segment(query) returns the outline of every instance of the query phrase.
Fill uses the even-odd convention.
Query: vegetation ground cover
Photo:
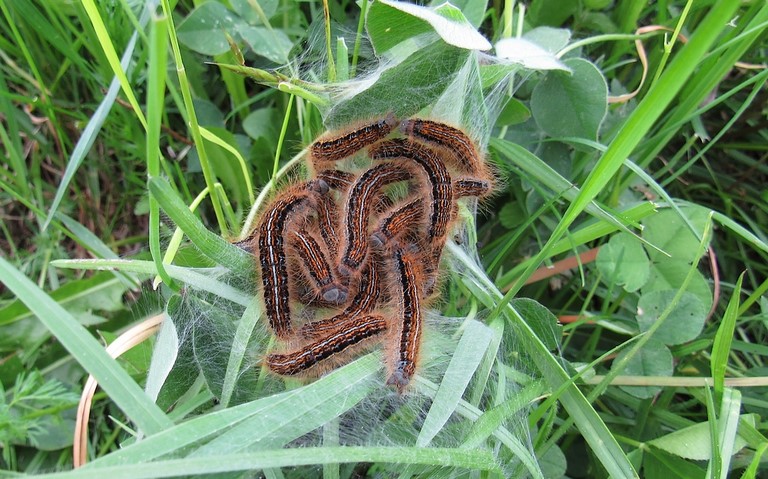
[[[368,1],[48,2],[0,0],[0,139],[6,159],[0,172],[0,385],[0,458],[3,474],[44,474],[83,477],[154,477],[259,471],[267,477],[452,476],[472,475],[554,477],[756,477],[764,473],[766,397],[766,199],[766,31],[768,7],[764,2],[534,2],[530,5],[469,0],[419,7],[387,0]],[[446,247],[443,286],[431,318],[425,365],[405,399],[383,385],[380,359],[375,351],[314,382],[284,381],[266,373],[259,361],[272,341],[261,320],[252,256],[231,243],[249,233],[260,205],[307,166],[301,150],[323,131],[387,114],[436,118],[464,128],[486,151],[502,185],[491,200],[462,204],[456,236]],[[99,383],[85,431],[77,405],[90,373]]]

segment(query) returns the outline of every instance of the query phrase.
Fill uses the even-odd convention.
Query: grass
[[[363,2],[367,24],[353,2],[153,2],[153,15],[126,2],[107,5],[88,0],[75,4],[0,0],[0,139],[7,159],[0,173],[0,377],[4,402],[0,404],[0,468],[4,473],[78,477],[167,477],[261,470],[266,477],[438,476],[549,477],[757,477],[764,474],[766,396],[765,293],[768,288],[768,208],[765,37],[768,9],[763,2],[663,3],[589,1],[567,6],[544,0],[526,9],[512,2],[464,2],[461,9],[405,9],[391,1]],[[477,215],[463,206],[464,242],[446,247],[446,278],[427,344],[430,358],[405,400],[382,385],[379,352],[368,354],[310,384],[280,380],[265,373],[257,361],[272,341],[261,324],[250,256],[230,243],[248,233],[261,204],[304,167],[301,149],[325,129],[391,112],[402,118],[425,113],[462,126],[486,147],[504,185]],[[76,400],[89,373],[103,390],[94,397],[84,468],[71,469]],[[115,361],[102,347],[138,321],[160,312],[174,323]],[[520,45],[508,52],[527,68],[482,57],[464,47],[521,36],[545,50],[533,57]],[[389,65],[368,89],[353,91],[350,82],[375,72],[385,56]],[[648,71],[637,61],[636,38],[648,57]],[[664,25],[665,31],[634,32],[645,25]],[[637,97],[607,102],[640,86]],[[446,31],[445,16],[460,24]]]

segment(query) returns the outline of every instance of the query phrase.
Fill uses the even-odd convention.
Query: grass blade
[[[279,447],[320,427],[352,408],[379,384],[374,380],[381,363],[378,355],[370,354],[307,386],[278,395],[266,398],[267,404],[259,415],[252,417],[193,452],[190,456],[214,456],[236,452],[274,447]]]
[[[368,355],[309,385],[195,418],[94,461],[85,467],[95,469],[123,464],[138,464],[151,461],[166,455],[189,452],[189,446],[214,438],[211,442],[195,450],[193,457],[202,453],[210,460],[217,454],[225,454],[232,451],[233,443],[240,448],[245,445],[224,441],[220,438],[245,436],[251,445],[263,440],[262,445],[280,446],[318,426],[303,425],[295,418],[312,417],[314,405],[324,409],[343,408],[345,394],[359,390],[368,390],[375,385],[372,379],[380,366],[380,359],[375,355]],[[248,421],[249,428],[237,428]]]
[[[191,213],[189,209],[172,189],[170,185],[166,180],[158,177],[149,179],[149,190],[157,199],[160,205],[169,216],[185,233],[200,251],[217,263],[225,266],[234,271],[243,272],[253,268],[253,261],[250,255],[207,229],[197,217]]]
[[[101,345],[79,324],[75,318],[0,256],[0,276],[7,287],[33,311],[43,323],[89,374],[90,372],[110,397],[123,411],[144,433],[151,435],[171,426],[172,422],[149,398],[127,373],[109,356]]]
[[[571,383],[563,392],[559,399],[598,458],[611,477],[633,478],[638,476],[625,454],[608,428],[576,385]],[[527,324],[524,318],[510,305],[506,304],[503,311],[521,336],[521,343],[531,357],[536,359],[536,364],[550,388],[554,390],[571,380],[568,374]],[[497,308],[504,296],[466,254],[463,250],[450,240],[446,245],[446,249],[452,256],[465,265],[472,274],[466,276],[466,281],[471,281],[475,284],[470,286],[473,292],[489,308]]]
[[[416,442],[417,447],[426,447],[441,430],[455,410],[465,390],[483,358],[492,338],[492,332],[488,327],[476,321],[468,321],[458,345],[453,355],[424,422]]]
[[[724,388],[725,374],[731,349],[731,345],[736,324],[739,314],[739,298],[741,291],[742,283],[745,273],[742,273],[737,282],[732,295],[717,331],[712,349],[711,364],[715,393],[717,398],[721,398],[723,393]]]
[[[248,306],[251,302],[252,296],[213,278],[214,274],[203,274],[193,269],[169,265],[166,268],[171,277],[198,289],[212,293],[221,298],[232,301],[243,306]],[[158,274],[155,265],[152,261],[128,260],[121,260],[55,260],[50,263],[54,266],[64,268],[102,270],[118,270],[153,275]]]
[[[183,476],[194,476],[224,472],[251,471],[267,468],[294,467],[300,466],[333,463],[355,463],[359,462],[407,464],[462,468],[472,471],[487,471],[501,473],[490,451],[441,448],[357,447],[347,447],[327,448],[303,448],[298,456],[292,449],[281,449],[262,451],[244,454],[229,454],[213,457],[195,457],[157,461],[141,464],[122,465],[99,468],[84,468],[71,472],[42,475],[37,477],[48,479],[101,479],[105,477],[112,479],[146,479]]]

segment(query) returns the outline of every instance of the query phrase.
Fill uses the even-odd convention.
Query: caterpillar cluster
[[[256,229],[244,245],[257,255],[265,310],[270,328],[284,349],[267,355],[264,362],[273,373],[286,376],[313,376],[344,363],[363,350],[383,342],[387,353],[387,383],[402,393],[418,367],[424,313],[436,286],[441,255],[452,222],[457,215],[457,200],[463,197],[485,197],[492,192],[494,178],[471,139],[457,128],[426,119],[396,120],[392,114],[359,127],[324,134],[309,147],[309,157],[314,173],[309,180],[290,186],[271,201],[260,215]],[[364,167],[354,158],[358,156],[365,157]]]

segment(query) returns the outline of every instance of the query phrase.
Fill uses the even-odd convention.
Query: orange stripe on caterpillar
[[[317,214],[320,234],[323,239],[331,257],[337,257],[338,249],[338,240],[336,232],[338,228],[338,209],[333,198],[327,196],[317,204]],[[332,189],[343,192],[351,186],[355,179],[355,175],[351,173],[339,170],[331,169],[326,169],[317,173],[317,178],[326,182]]]
[[[338,239],[337,235],[338,223],[338,209],[333,199],[329,196],[325,196],[317,203],[317,214],[318,230],[328,250],[330,257],[335,258],[338,252]]]
[[[419,357],[422,332],[422,315],[420,286],[423,282],[421,271],[418,265],[419,256],[398,247],[394,254],[394,266],[397,286],[399,294],[400,315],[393,330],[392,343],[390,347],[389,367],[390,373],[386,384],[395,386],[402,393],[414,375]]]
[[[427,177],[428,182],[421,185],[426,191],[431,199],[431,204],[427,238],[430,243],[438,243],[444,240],[452,214],[453,198],[453,189],[452,180],[443,160],[439,157],[435,151],[424,145],[404,139],[394,139],[381,142],[371,147],[370,152],[371,158],[375,160],[401,158],[406,158],[412,160],[420,165]]]
[[[452,152],[457,160],[457,167],[463,171],[475,174],[483,172],[481,159],[474,144],[465,133],[458,129],[439,122],[422,119],[409,119],[401,122],[400,129],[403,134],[441,147]]]
[[[294,187],[276,197],[262,215],[258,229],[258,250],[265,309],[270,326],[278,337],[284,338],[291,334],[290,296],[288,282],[288,274],[285,253],[284,237],[291,214],[303,208],[316,194],[326,192],[328,188],[324,182],[310,181],[305,184]]]
[[[363,264],[368,254],[368,226],[372,203],[381,189],[388,184],[408,180],[414,175],[403,163],[389,162],[374,167],[364,172],[350,188],[345,206],[345,220],[344,245],[343,252],[338,262],[339,271],[346,276],[352,275],[358,271]]]
[[[388,136],[393,130],[397,124],[395,117],[390,113],[386,117],[342,133],[334,132],[323,135],[310,146],[310,159],[314,164],[339,161],[349,157],[366,147]]]
[[[325,319],[311,322],[306,324],[299,330],[299,334],[303,337],[309,339],[313,339],[327,334],[331,331],[335,330],[338,322],[346,318],[354,318],[358,316],[371,313],[376,307],[381,296],[381,289],[382,285],[378,270],[379,264],[373,265],[369,264],[362,272],[358,287],[358,292],[344,311],[338,315]]]
[[[454,194],[456,198],[467,197],[483,197],[492,193],[492,184],[490,181],[472,178],[463,177],[456,180],[453,183]]]
[[[399,205],[386,212],[375,231],[371,236],[371,243],[373,246],[380,247],[401,236],[408,231],[412,231],[421,227],[424,222],[423,198],[417,198],[403,205]]]
[[[355,175],[351,173],[339,170],[331,169],[324,169],[326,170],[319,171],[316,176],[317,178],[326,182],[330,188],[337,190],[346,190],[354,181]]]
[[[303,261],[302,266],[312,280],[314,287],[325,302],[329,304],[340,304],[346,301],[348,292],[347,288],[340,284],[337,280],[326,258],[325,254],[315,238],[307,230],[301,230],[290,233],[289,240],[297,254]]]
[[[387,327],[386,321],[380,316],[361,316],[342,320],[336,322],[336,328],[327,335],[296,350],[286,353],[277,353],[269,354],[266,358],[267,367],[277,374],[290,376],[304,374],[314,367],[319,365],[324,361],[331,360],[369,339],[374,338],[385,331]]]

